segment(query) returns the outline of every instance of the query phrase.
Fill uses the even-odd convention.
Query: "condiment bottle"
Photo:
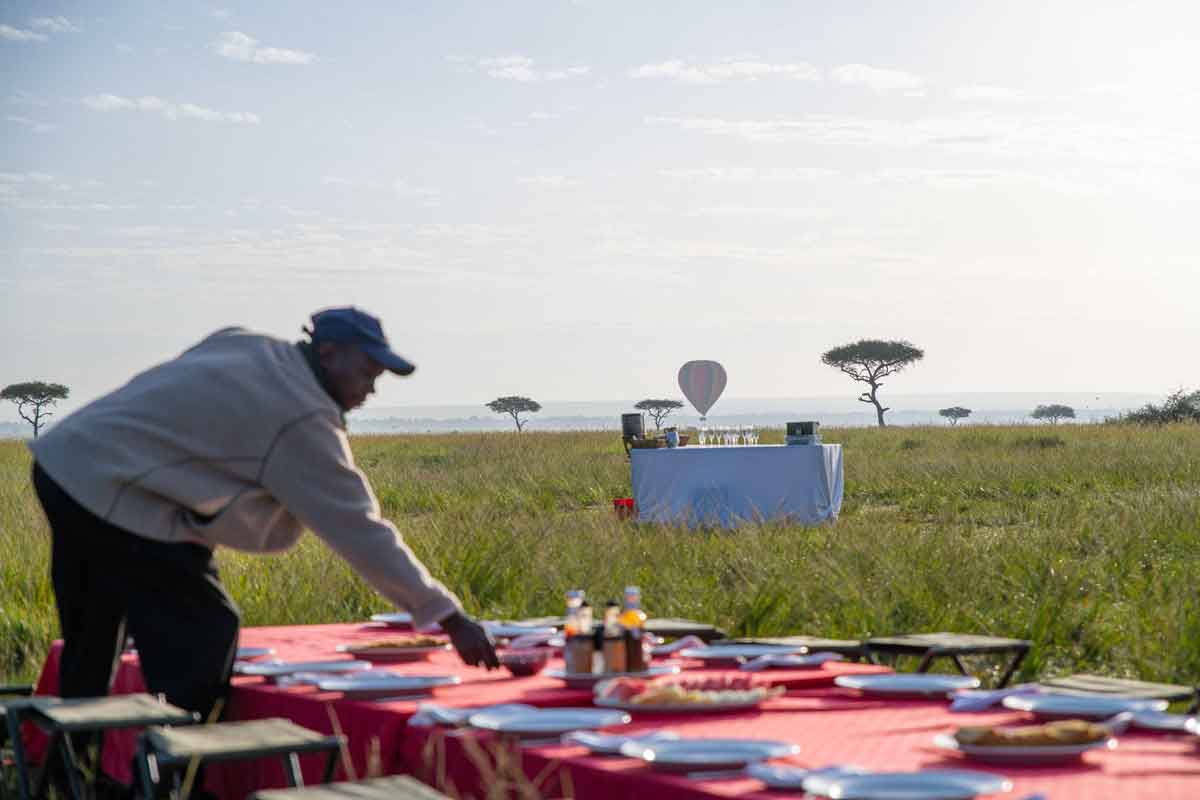
[[[619,618],[619,623],[626,633],[627,648],[627,670],[631,672],[639,672],[646,669],[647,660],[643,645],[644,632],[647,615],[640,607],[641,601],[640,589],[636,586],[628,586],[624,591],[624,604],[622,612]]]
[[[578,589],[574,589],[566,592],[566,620],[564,626],[564,635],[569,636],[588,630],[579,624],[578,617],[578,611],[583,602],[584,592]]]
[[[590,674],[594,671],[594,658],[596,650],[595,641],[591,631],[592,625],[592,610],[588,602],[582,602],[573,614],[577,628],[575,633],[566,636],[564,655],[566,672]]]
[[[619,607],[615,601],[610,601],[606,606],[603,630],[603,649],[604,671],[608,673],[621,673],[627,671],[627,655],[628,651],[625,633],[618,620],[619,614]]]

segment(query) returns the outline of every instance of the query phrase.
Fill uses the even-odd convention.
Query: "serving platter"
[[[1009,746],[1011,745],[978,745],[960,743],[951,734],[940,734],[934,738],[934,745],[942,749],[959,752],[973,760],[995,763],[1038,765],[1079,760],[1084,753],[1095,750],[1110,750],[1116,748],[1118,741],[1114,738],[1086,743],[1074,744]]]
[[[576,673],[557,668],[545,670],[542,675],[563,681],[569,689],[590,689],[602,681],[619,678],[651,678],[667,675],[677,674],[681,671],[679,665],[662,665],[650,667],[644,671],[620,673]]]

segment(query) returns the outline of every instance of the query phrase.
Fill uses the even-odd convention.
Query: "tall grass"
[[[629,494],[629,469],[616,435],[600,433],[459,434],[355,438],[355,456],[375,487],[384,510],[431,569],[478,615],[509,618],[558,613],[565,588],[584,587],[595,601],[617,596],[626,583],[640,584],[649,613],[714,621],[736,635],[803,633],[845,638],[925,630],[954,630],[1030,638],[1036,643],[1020,677],[1084,670],[1190,684],[1200,681],[1200,592],[1200,426],[969,427],[953,428],[849,429],[824,433],[845,447],[846,493],[842,516],[835,525],[811,529],[767,523],[730,532],[636,525],[615,519],[610,499]],[[56,630],[45,523],[28,481],[29,459],[24,447],[14,442],[0,444],[0,680],[32,678]],[[388,606],[315,537],[309,536],[287,554],[263,557],[220,550],[221,573],[249,625],[359,620]]]

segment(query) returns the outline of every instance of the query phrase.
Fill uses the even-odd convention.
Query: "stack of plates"
[[[538,737],[556,736],[578,730],[591,730],[628,724],[631,720],[630,716],[622,712],[591,708],[556,708],[526,710],[486,710],[471,715],[468,719],[470,727],[523,737]]]
[[[643,760],[657,768],[670,771],[721,770],[738,768],[768,759],[794,755],[801,749],[796,745],[779,741],[744,739],[680,739],[660,741],[649,741],[642,739],[632,739],[620,746],[620,754]]]
[[[929,770],[916,772],[884,772],[861,774],[835,773],[831,775],[814,774],[803,781],[803,788],[810,795],[841,800],[907,800],[936,798],[940,800],[972,800],[978,796],[1010,792],[1013,786],[1007,779],[987,773],[964,770]]]
[[[768,645],[758,644],[729,644],[687,648],[679,652],[680,657],[703,661],[706,666],[736,668],[748,660],[767,655],[787,655],[803,653],[806,648],[801,646]]]
[[[435,688],[459,684],[462,680],[456,676],[406,675],[383,671],[369,671],[340,676],[333,676],[320,679],[316,683],[318,690],[344,693],[347,698],[364,699],[396,698],[403,699],[430,694]]]
[[[1002,699],[1002,705],[1008,709],[1031,712],[1041,717],[1060,718],[1104,719],[1127,711],[1135,714],[1148,711],[1162,712],[1169,706],[1168,701],[1106,696],[1060,694],[1037,694],[1033,695],[1012,695]]]

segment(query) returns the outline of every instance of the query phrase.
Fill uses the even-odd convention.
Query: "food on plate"
[[[756,682],[751,676],[723,676],[705,679],[689,679],[649,680],[620,678],[610,682],[598,693],[598,697],[635,705],[718,705],[760,702],[783,694],[786,689]]]
[[[352,649],[357,650],[436,647],[445,644],[445,640],[435,637],[420,635],[383,639],[354,644]]]
[[[985,726],[960,728],[953,736],[959,744],[975,746],[1015,746],[1020,747],[1087,744],[1107,740],[1112,732],[1105,726],[1077,719],[1050,722],[1042,725],[998,728]]]

